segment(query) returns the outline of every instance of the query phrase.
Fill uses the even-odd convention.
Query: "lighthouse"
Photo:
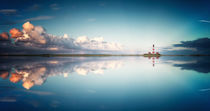
[[[155,45],[153,43],[152,50],[153,51],[146,53],[148,54],[144,54],[144,56],[149,56],[147,57],[155,56],[157,57],[160,56],[162,55],[158,52],[155,52]]]
[[[153,43],[153,47],[152,51],[153,49],[152,54],[155,54],[155,47]]]

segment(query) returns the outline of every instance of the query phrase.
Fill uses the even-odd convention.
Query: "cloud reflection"
[[[172,66],[179,67],[183,70],[191,70],[202,73],[209,73],[210,71],[210,60],[209,62],[210,57],[206,56],[199,57],[199,56],[197,57],[181,57],[171,58],[167,58],[170,59],[166,61],[169,63],[171,63],[174,65]]]
[[[52,58],[54,59],[48,58],[41,58],[33,60],[34,59],[32,59],[21,61],[21,58],[18,58],[11,61],[9,59],[0,64],[0,77],[3,79],[8,79],[13,83],[17,83],[21,81],[22,81],[22,85],[25,89],[29,89],[33,87],[35,85],[40,85],[44,84],[48,77],[60,75],[64,77],[67,77],[74,72],[79,75],[86,75],[90,73],[97,74],[103,74],[105,69],[115,69],[119,68],[123,65],[122,61],[116,59],[112,60],[104,60],[103,58],[98,60],[93,60],[89,58],[79,58],[75,59],[69,58]]]

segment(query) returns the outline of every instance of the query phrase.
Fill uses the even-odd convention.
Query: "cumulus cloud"
[[[122,49],[122,45],[118,43],[112,42],[106,42],[103,37],[96,37],[91,39],[86,36],[81,36],[76,39],[74,39],[65,34],[62,36],[57,36],[47,33],[45,29],[41,26],[35,26],[29,22],[25,22],[27,23],[24,23],[22,27],[23,27],[22,31],[18,29],[14,28],[10,30],[11,38],[14,38],[10,41],[11,43],[10,45],[9,42],[5,43],[7,45],[0,44],[0,47],[2,51],[8,50],[12,51],[13,50],[25,50],[35,52],[35,50],[40,52],[45,50],[52,51],[62,51],[68,53],[75,51],[79,52],[77,53],[81,53],[84,51],[114,51],[118,50],[118,51]],[[5,32],[1,36],[2,39],[9,38]],[[18,52],[20,51],[16,51],[14,52]],[[34,51],[30,50],[33,49]]]
[[[63,38],[69,38],[68,34],[64,34]]]
[[[16,83],[20,81],[23,77],[22,75],[16,73],[12,73],[10,79],[11,82]]]
[[[19,29],[14,28],[9,31],[11,35],[12,38],[17,38],[23,36],[22,30],[21,32]]]
[[[33,30],[34,29],[34,25],[29,22],[27,22],[23,24],[23,27],[24,31],[29,32]]]
[[[35,21],[44,20],[48,20],[54,18],[53,16],[36,16],[38,17],[29,18],[24,21]]]

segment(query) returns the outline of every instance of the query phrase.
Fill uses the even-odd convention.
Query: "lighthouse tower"
[[[158,52],[156,52],[155,47],[155,45],[153,43],[152,50],[152,51],[145,54],[143,55],[146,56],[160,56],[162,55]]]
[[[155,47],[153,43],[153,47],[152,51],[153,49],[152,54],[155,54]]]

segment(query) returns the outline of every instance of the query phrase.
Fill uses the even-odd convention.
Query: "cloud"
[[[210,91],[210,88],[205,88],[207,89],[201,89],[198,91],[203,92]]]
[[[208,20],[198,20],[201,22],[206,23],[210,23],[210,21]]]
[[[16,102],[17,101],[16,98],[12,97],[3,97],[5,98],[0,98],[0,102]]]
[[[72,52],[83,53],[98,53],[102,51],[118,51],[123,49],[122,45],[118,43],[112,42],[106,42],[103,37],[96,37],[91,39],[86,36],[81,36],[76,39],[74,39],[65,34],[62,36],[57,36],[47,33],[45,29],[41,26],[35,26],[29,22],[23,23],[23,27],[22,31],[18,29],[14,28],[10,30],[11,38],[13,38],[13,39],[0,45],[1,53],[18,52],[23,52],[25,51],[29,53],[33,52],[34,53],[38,52],[43,53],[43,52],[48,53],[48,51],[50,51],[49,53],[54,51],[55,52],[74,53]],[[46,50],[48,50],[47,51],[43,51]]]
[[[25,39],[26,41],[28,40],[34,43],[41,44],[46,44],[46,40],[43,34],[44,32],[45,34],[45,29],[42,29],[44,28],[40,26],[36,26],[36,27],[29,22],[27,22],[23,24],[23,30],[24,34],[23,38],[17,39],[20,41]]]
[[[64,34],[63,38],[69,38],[68,34]]]
[[[209,68],[210,64],[209,58],[208,56],[205,56],[201,57],[179,57],[167,58],[165,59],[170,59],[166,61],[169,63],[171,63],[174,65],[172,66],[179,67],[183,70],[192,70],[197,72],[204,73],[206,74],[210,72],[210,66]]]
[[[3,32],[1,33],[0,34],[0,40],[8,40],[10,37],[8,33],[7,32]]]
[[[96,37],[92,39],[90,39],[86,36],[81,36],[79,37],[73,42],[83,48],[97,50],[97,49],[100,50],[122,50],[122,48],[123,48],[121,44],[112,42],[108,42],[104,41],[104,38],[102,37]]]
[[[3,79],[7,79],[9,76],[9,72],[7,71],[0,71],[0,77]]]
[[[40,91],[32,90],[26,90],[24,91],[32,94],[34,94],[42,96],[53,95],[53,93],[51,92]]]
[[[46,20],[53,19],[55,17],[51,16],[38,16],[36,17],[25,19],[25,21],[33,21]]]
[[[11,82],[16,83],[20,81],[23,77],[22,75],[15,73],[11,73],[10,80]]]
[[[15,9],[1,9],[0,12],[2,14],[9,15],[16,14],[17,10]]]
[[[210,39],[208,38],[200,38],[200,39],[189,41],[181,41],[181,43],[179,44],[174,44],[175,47],[184,47],[189,48],[204,49],[209,49],[210,47]]]
[[[53,10],[59,10],[60,8],[59,9],[58,4],[54,3],[56,4],[51,4],[49,7]]]
[[[10,30],[9,33],[10,33],[12,38],[17,38],[23,36],[22,30],[21,32],[19,29],[14,28]]]
[[[186,55],[195,54],[193,55],[198,54],[202,54],[206,55],[210,54],[210,39],[208,38],[199,38],[199,39],[188,41],[182,41],[178,44],[173,44],[173,46],[168,48],[163,48],[161,52],[165,54],[177,54]]]
[[[7,58],[1,58],[0,71],[0,77],[4,79],[8,79],[9,77],[10,82],[15,83],[21,81],[22,85],[25,89],[30,89],[34,86],[39,85],[43,85],[49,77],[56,76],[62,76],[66,77],[71,74],[87,75],[88,74],[103,74],[104,71],[108,69],[117,69],[121,67],[122,67],[123,63],[122,59],[111,58],[107,59],[102,57],[103,58],[73,58],[75,59],[67,58],[32,58],[34,59],[28,58],[13,58],[15,59]],[[25,92],[33,94],[42,95],[52,95],[54,94],[50,92],[34,91],[25,91]],[[9,70],[5,70],[5,68],[7,69]]]
[[[33,30],[34,29],[34,25],[29,22],[27,22],[23,24],[23,28],[25,32],[29,32]]]

